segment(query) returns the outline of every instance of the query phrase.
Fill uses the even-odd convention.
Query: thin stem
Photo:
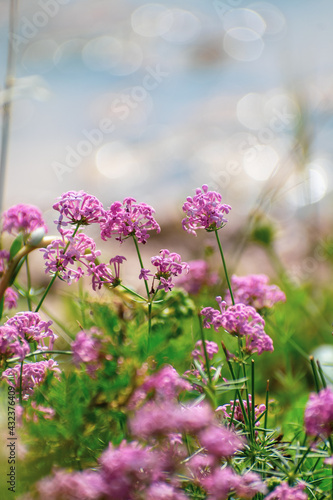
[[[266,435],[267,426],[268,418],[268,414],[269,396],[269,380],[267,380],[266,393],[266,398],[265,402],[266,410],[264,422],[264,430],[265,428],[264,434],[264,438]]]
[[[211,374],[210,365],[209,359],[207,351],[205,339],[200,313],[198,315],[200,330],[200,334],[203,348],[206,364],[206,368],[209,381],[209,382],[212,387],[212,378]]]
[[[233,295],[231,286],[226,265],[223,252],[222,247],[217,230],[215,230],[215,233],[219,249],[223,265],[224,271],[228,286],[232,302],[233,305],[235,305],[234,297]]]
[[[59,274],[59,270],[56,271],[56,272],[49,283],[46,289],[35,310],[35,312],[38,312],[46,297],[54,282],[58,276]],[[80,222],[78,222],[76,227],[72,235],[73,238],[76,234],[80,226]],[[68,241],[64,249],[63,255],[64,254],[65,254],[70,244],[70,240],[68,240]]]
[[[137,240],[135,236],[136,235],[133,235],[133,239],[138,257],[141,268],[142,269],[144,269],[143,263]],[[150,296],[149,292],[149,288],[146,280],[144,280],[147,295],[148,301]]]
[[[53,354],[57,354],[72,355],[73,353],[72,351],[56,350],[38,350],[40,351],[35,351],[26,355],[24,358],[24,360],[38,355],[41,354],[46,354],[48,353]],[[18,361],[22,358],[18,357],[16,357],[7,360],[7,363],[13,363]]]
[[[327,388],[327,384],[326,381],[325,376],[320,363],[318,359],[316,362],[317,364],[318,370],[323,387],[325,389]]]
[[[32,311],[32,303],[30,294],[31,292],[31,279],[30,268],[28,259],[28,255],[26,255],[25,260],[26,269],[27,279],[27,299],[28,307],[29,311]]]
[[[2,134],[1,139],[0,171],[0,212],[2,212],[3,206],[3,202],[6,166],[8,154],[11,114],[12,100],[12,96],[14,84],[15,70],[15,55],[14,47],[15,43],[14,38],[16,34],[17,14],[18,8],[18,0],[11,0],[10,4],[9,21],[8,47],[7,54],[7,62],[6,75],[4,89],[5,97],[6,101],[3,107]]]
[[[320,390],[320,387],[318,375],[317,368],[315,363],[314,358],[315,357],[311,356],[309,358],[311,366],[313,373],[315,385],[316,391],[318,394]]]
[[[19,395],[19,401],[21,407],[22,405],[22,395],[23,377],[23,368],[24,360],[21,361],[20,372],[20,378]]]
[[[252,358],[251,363],[251,406],[252,420],[253,430],[255,426],[255,380],[255,378],[254,361]]]
[[[136,297],[141,299],[142,301],[146,302],[146,299],[145,298],[134,291],[128,288],[122,284],[119,285],[119,286],[132,295]]]

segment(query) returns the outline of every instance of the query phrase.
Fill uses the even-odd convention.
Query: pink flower
[[[42,227],[46,234],[48,229],[43,219],[41,211],[36,207],[32,205],[26,204],[19,204],[14,206],[13,206],[3,213],[2,218],[2,231],[8,232],[12,234],[17,234],[21,232],[25,235],[29,235],[35,230]]]
[[[5,250],[0,250],[0,275],[2,275],[6,269],[10,256],[10,255],[9,251]]]
[[[169,401],[177,398],[182,391],[191,390],[191,384],[185,380],[180,377],[175,369],[172,366],[168,365],[160,369],[157,373],[150,376],[139,389],[140,393],[142,391],[147,395],[150,391],[154,391],[156,396],[158,400],[164,400]]]
[[[35,386],[40,385],[45,380],[47,373],[51,371],[59,375],[60,371],[57,362],[50,358],[49,360],[24,364],[22,374],[22,389],[23,399],[27,399],[34,391]],[[2,378],[6,380],[8,384],[14,386],[18,392],[20,388],[20,383],[21,363],[11,368],[6,369],[2,374]]]
[[[229,404],[226,404],[217,408],[216,411],[222,411],[225,418],[230,419],[233,413],[233,420],[235,421],[244,423],[244,417],[239,400],[236,400],[236,405],[232,399]],[[256,421],[265,411],[267,407],[263,404],[255,405],[254,411]],[[243,400],[243,406],[248,417],[249,415],[249,411],[247,407],[247,400]],[[250,393],[249,395],[250,413],[252,408],[252,397]],[[260,420],[255,425],[260,427]]]
[[[73,236],[71,231],[63,232],[65,239],[59,239],[55,240],[49,245],[45,249],[41,249],[46,264],[45,273],[55,274],[57,271],[60,278],[70,284],[74,281],[78,281],[85,273],[90,274],[90,269],[91,265],[101,252],[96,249],[96,245],[93,239],[82,233],[79,233]],[[76,268],[71,268],[77,263],[82,264]],[[67,240],[69,241],[69,246]]]
[[[5,360],[13,356],[18,357],[21,362],[30,351],[30,346],[26,339],[20,335],[15,327],[6,324],[0,327],[0,357]]]
[[[329,388],[320,390],[319,394],[311,393],[305,409],[304,417],[306,433],[315,436],[322,436],[326,438],[330,435],[333,430],[333,391]]]
[[[52,349],[55,341],[57,337],[50,328],[52,321],[47,322],[41,319],[40,314],[28,311],[18,313],[7,321],[4,326],[11,327],[15,329],[17,337],[21,340],[25,340],[29,342],[37,342],[37,348],[41,350]],[[45,344],[45,339],[49,339],[49,345]]]
[[[205,357],[204,352],[203,345],[201,340],[200,340],[196,342],[195,346],[195,350],[193,350],[191,354],[193,358],[205,362]],[[218,352],[219,348],[217,344],[215,342],[206,340],[205,343],[206,347],[206,351],[209,359],[212,360],[215,354]]]
[[[229,457],[233,455],[244,447],[244,441],[237,435],[233,432],[224,427],[215,425],[211,425],[199,433],[199,440],[203,447],[207,450],[208,454],[212,455],[217,458],[224,458]]]
[[[267,493],[267,487],[262,481],[259,474],[252,472],[248,472],[241,476],[237,476],[237,481],[235,481],[234,487],[236,495],[242,499],[252,499],[258,492],[263,494]]]
[[[99,223],[105,212],[102,203],[95,197],[82,191],[69,191],[63,194],[53,206],[54,209],[60,212],[59,219],[55,221],[58,225],[58,230],[63,233],[62,228],[69,225],[67,224],[82,225],[88,225],[94,223]]]
[[[145,499],[148,500],[188,500],[187,496],[179,490],[174,488],[175,487],[164,482],[156,482],[151,485],[148,489],[145,494]]]
[[[4,299],[4,305],[5,309],[9,310],[15,308],[17,305],[18,296],[19,296],[17,292],[10,287],[9,287],[5,290]]]
[[[157,289],[163,289],[167,291],[171,290],[174,286],[172,279],[177,276],[181,274],[185,271],[187,272],[189,267],[186,262],[181,262],[181,256],[175,252],[171,252],[166,249],[162,249],[159,255],[152,257],[151,260],[152,264],[158,268],[154,276],[154,277],[161,282]]]
[[[122,204],[118,201],[113,203],[107,211],[101,220],[101,237],[104,241],[116,234],[116,240],[122,241],[130,236],[135,236],[139,243],[144,243],[148,240],[150,231],[155,230],[159,233],[160,232],[160,228],[153,216],[155,210],[150,206],[144,203],[137,203],[134,198],[125,198]]]
[[[287,483],[282,483],[275,488],[273,492],[268,495],[264,500],[307,500],[308,496],[303,490],[305,489],[305,485],[299,484],[294,487],[290,487]]]
[[[233,275],[231,279],[231,285],[233,292],[235,302],[251,306],[258,310],[265,308],[272,308],[274,304],[280,301],[285,302],[286,298],[285,294],[275,285],[268,285],[269,277],[263,274],[251,275],[240,277]],[[228,305],[232,304],[229,290],[227,290],[225,299]]]
[[[105,342],[100,331],[93,327],[89,332],[80,331],[76,336],[75,340],[71,345],[73,353],[73,359],[76,366],[80,366],[81,363],[85,364],[87,372],[91,377],[93,377],[97,369],[101,368],[103,359],[110,359],[110,356],[105,353],[105,348],[104,346]]]
[[[208,186],[203,184],[202,189],[198,188],[196,190],[196,194],[193,198],[189,196],[183,206],[183,210],[187,216],[182,221],[183,229],[192,234],[196,235],[196,229],[205,229],[208,231],[214,231],[220,229],[226,224],[227,220],[224,216],[231,210],[230,206],[221,203],[222,198],[220,194],[214,191],[208,191]]]
[[[214,469],[214,471],[206,477],[202,478],[201,482],[208,494],[208,498],[211,500],[227,500],[229,496],[233,489],[237,476],[231,468],[227,467],[223,469]]]
[[[143,280],[147,281],[150,279],[148,278],[154,275],[150,272],[150,270],[142,268],[139,275],[139,279],[143,279]]]
[[[203,308],[200,314],[204,317],[203,327],[208,328],[213,326],[216,331],[221,327],[231,334],[240,337],[245,337],[246,341],[245,351],[248,353],[258,352],[259,355],[266,351],[273,351],[273,343],[270,337],[265,333],[264,328],[265,324],[264,320],[256,311],[253,307],[242,304],[238,304],[226,308],[226,302],[222,301],[221,297],[217,297],[216,299],[220,307],[220,311],[210,307]]]
[[[208,265],[204,260],[193,260],[188,262],[189,266],[188,274],[183,274],[176,278],[175,285],[183,288],[190,294],[195,295],[199,293],[204,286],[210,286],[214,285],[218,282],[219,278],[217,273],[210,273]]]
[[[134,492],[141,491],[144,487],[149,485],[155,473],[159,466],[158,458],[155,453],[148,448],[143,448],[139,443],[135,442],[127,443],[123,441],[118,448],[114,448],[110,442],[108,449],[102,455],[99,461],[102,467],[101,474],[107,487],[107,494],[106,498],[121,500],[127,500],[134,497]]]
[[[96,265],[91,262],[88,272],[92,277],[92,285],[94,292],[97,288],[101,289],[104,284],[110,284],[114,287],[118,286],[121,282],[120,277],[120,265],[126,258],[119,255],[109,260],[111,266],[113,263],[113,271],[104,263]]]
[[[52,475],[43,479],[37,483],[38,499],[41,500],[58,500],[62,499],[75,500],[98,500],[103,498],[106,490],[106,486],[101,476],[98,472],[87,470],[80,472],[67,472],[60,470],[55,470]]]

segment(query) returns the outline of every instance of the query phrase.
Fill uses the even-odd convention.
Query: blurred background
[[[306,0],[259,2],[240,0],[188,0],[149,2],[130,0],[31,0],[17,3],[17,27],[11,37],[16,75],[5,186],[4,209],[18,202],[37,204],[42,210],[50,227],[55,216],[51,207],[54,199],[67,190],[84,190],[98,197],[106,206],[129,195],[153,205],[168,238],[178,228],[183,199],[204,183],[221,192],[224,202],[233,206],[225,233],[227,241],[235,239],[235,248],[241,248],[248,231],[259,230],[259,240],[277,234],[278,252],[294,281],[306,280],[323,262],[315,256],[316,247],[325,245],[330,231],[331,194],[333,183],[332,155],[333,5],[329,0]],[[0,0],[0,81],[4,86],[9,33],[9,0]],[[247,255],[252,272],[269,268],[268,264],[249,249]],[[184,234],[183,243],[197,258],[202,252],[197,241]]]

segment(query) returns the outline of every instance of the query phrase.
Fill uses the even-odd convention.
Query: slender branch
[[[47,353],[54,354],[58,354],[71,355],[73,354],[72,351],[58,350],[38,350],[40,351],[35,351],[26,355],[24,358],[24,360],[38,355],[41,354],[49,354]],[[13,363],[18,361],[22,358],[18,357],[16,357],[7,360],[7,363]]]
[[[223,265],[224,271],[228,286],[232,302],[233,305],[235,305],[234,297],[233,294],[229,278],[227,269],[223,252],[222,247],[217,230],[215,230],[215,233],[219,249]]]

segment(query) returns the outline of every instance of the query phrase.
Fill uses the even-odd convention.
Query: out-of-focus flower
[[[47,230],[48,230],[43,218],[41,211],[35,206],[27,204],[19,204],[14,206],[13,206],[3,213],[2,218],[2,231],[8,232],[12,234],[17,234],[21,232],[26,236],[30,234],[38,228],[43,228],[46,234]]]
[[[159,255],[152,257],[151,260],[152,264],[157,268],[157,270],[154,277],[161,282],[157,289],[163,289],[166,291],[170,291],[174,287],[173,278],[181,274],[185,271],[188,271],[189,267],[187,263],[181,261],[181,256],[175,252],[171,252],[166,249],[162,249]]]
[[[237,336],[245,338],[246,342],[245,351],[248,353],[258,352],[259,355],[266,351],[273,351],[273,343],[271,338],[264,332],[265,321],[257,312],[253,307],[242,304],[237,304],[227,308],[226,302],[222,300],[220,296],[216,298],[220,308],[219,311],[213,308],[209,307],[202,309],[201,314],[204,318],[203,326],[206,328],[213,326],[216,331],[221,327],[231,334]]]
[[[17,306],[18,294],[13,288],[9,287],[5,290],[4,299],[4,307],[9,310],[14,308]]]
[[[104,496],[106,488],[104,481],[99,473],[88,470],[80,472],[67,472],[60,470],[54,471],[52,476],[48,476],[37,483],[38,500],[58,500],[62,499],[75,500],[98,500],[105,497]]]
[[[269,494],[264,500],[307,500],[308,496],[303,490],[305,489],[305,485],[299,484],[293,487],[289,486],[288,483],[282,483],[274,489],[274,491]]]
[[[9,251],[5,250],[0,250],[0,274],[1,276],[4,272],[7,266],[10,256],[10,255]]]
[[[203,287],[207,286],[212,286],[217,283],[219,278],[217,273],[210,272],[207,262],[199,259],[200,260],[193,260],[188,262],[189,269],[187,274],[183,274],[175,279],[175,285],[183,288],[190,294],[196,295],[200,292]]]
[[[39,385],[45,380],[47,373],[52,371],[58,374],[61,372],[56,361],[49,359],[50,360],[31,363],[24,363],[22,371],[22,391],[23,399],[27,399],[34,392],[34,388]],[[2,374],[2,378],[6,380],[8,384],[14,386],[18,392],[21,385],[20,377],[21,373],[21,363],[11,368],[6,369]]]
[[[100,256],[100,251],[96,249],[96,245],[93,239],[82,233],[78,233],[73,236],[71,232],[65,232],[63,234],[66,239],[57,239],[45,248],[41,249],[46,264],[45,273],[53,274],[58,273],[59,277],[70,284],[74,281],[78,281],[85,273],[90,274],[90,266],[98,256]],[[76,269],[68,266],[74,266],[76,262],[80,264]]]
[[[244,447],[244,442],[242,438],[241,438],[233,432],[224,427],[215,425],[211,425],[199,433],[199,440],[203,447],[207,450],[208,454],[212,455],[217,458],[224,458],[229,457],[233,455]]]
[[[252,472],[248,472],[241,476],[237,475],[229,466],[222,469],[218,468],[214,469],[212,473],[201,479],[201,483],[209,494],[208,498],[211,500],[227,500],[230,494],[236,494],[238,499],[251,499],[258,493],[266,494],[267,490],[265,485],[261,480],[259,475]]]
[[[77,225],[77,224],[84,225],[88,225],[94,223],[99,223],[105,212],[102,204],[96,197],[86,193],[82,191],[69,191],[63,194],[53,206],[55,210],[59,211],[59,217],[56,222],[59,231],[62,232],[62,228],[68,226],[68,224]]]
[[[152,207],[144,203],[137,203],[134,198],[125,198],[122,203],[118,201],[113,203],[105,213],[101,220],[101,236],[104,241],[115,235],[117,240],[122,241],[130,236],[135,236],[139,243],[146,243],[149,237],[149,232],[155,230],[159,233],[160,232],[160,228],[153,215],[155,211]]]
[[[12,356],[17,356],[21,362],[30,351],[30,346],[26,339],[20,335],[15,327],[6,324],[0,327],[0,356],[4,361],[8,358]]]
[[[137,390],[146,396],[149,392],[154,391],[155,398],[160,401],[166,401],[175,400],[182,391],[191,390],[191,384],[179,376],[176,370],[170,365],[164,367],[156,373],[148,377],[141,387]]]
[[[279,287],[275,285],[268,285],[269,277],[263,274],[251,275],[241,277],[233,275],[231,278],[231,287],[233,292],[235,303],[240,303],[254,307],[256,310],[260,310],[264,308],[272,308],[274,304],[281,301],[285,302],[286,298],[285,293],[281,291]],[[229,290],[227,290],[225,298],[228,305],[232,304]]]
[[[267,493],[267,487],[262,481],[259,474],[252,472],[248,472],[243,475],[236,478],[239,479],[235,481],[234,487],[236,495],[242,499],[252,499],[258,492],[263,494]]]
[[[304,418],[306,433],[313,436],[318,436],[328,437],[333,430],[333,391],[329,388],[320,390],[319,394],[311,393],[305,409]]]
[[[220,194],[214,191],[209,191],[207,185],[203,185],[202,188],[197,188],[195,197],[187,197],[187,201],[183,204],[183,210],[187,216],[182,221],[183,229],[192,234],[196,235],[196,229],[205,229],[208,231],[214,231],[223,227],[227,221],[224,214],[228,214],[231,209],[230,205],[223,204],[221,203],[222,197]]]
[[[226,404],[217,408],[216,411],[222,411],[225,418],[230,419],[233,414],[233,421],[241,422],[244,423],[244,417],[239,400],[234,401],[232,399],[229,404]],[[255,419],[257,419],[265,412],[266,408],[264,404],[255,405],[254,411],[255,415]],[[249,417],[249,411],[247,405],[247,400],[242,400],[245,411]],[[252,408],[252,396],[250,393],[248,397],[249,398],[250,412]],[[255,425],[260,427],[260,420]]]
[[[89,332],[81,331],[76,335],[76,339],[71,345],[74,363],[78,366],[81,364],[85,365],[88,374],[93,377],[97,369],[101,368],[103,359],[111,359],[111,356],[105,352],[104,340],[100,331],[93,327]]]
[[[195,346],[195,350],[193,350],[191,354],[193,358],[205,362],[205,356],[203,346],[203,344],[201,340],[200,340],[196,342]],[[215,354],[218,352],[219,348],[217,344],[215,342],[211,341],[205,340],[205,343],[207,355],[210,360],[212,360]]]
[[[175,488],[171,485],[161,481],[152,484],[147,490],[145,494],[145,499],[148,500],[188,500],[187,496],[179,490]]]

